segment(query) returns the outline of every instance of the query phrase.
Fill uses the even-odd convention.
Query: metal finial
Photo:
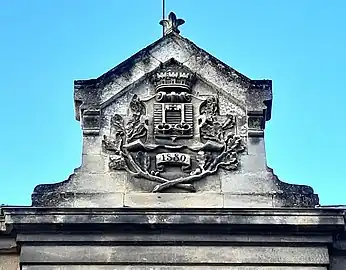
[[[178,28],[181,25],[185,23],[186,22],[182,19],[177,19],[175,13],[171,12],[168,17],[168,19],[164,19],[160,21],[160,23],[163,27],[163,30],[164,36],[167,35],[172,32],[179,34],[180,32]]]

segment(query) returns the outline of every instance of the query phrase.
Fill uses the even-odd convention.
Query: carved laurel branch
[[[113,158],[111,157],[109,165],[112,169],[120,170],[124,170],[128,172],[132,176],[138,178],[144,178],[148,180],[153,181],[160,183],[164,183],[168,182],[168,180],[159,176],[152,174],[146,170],[141,168],[135,161],[132,156],[129,152],[122,148],[111,148],[106,146],[113,146],[117,144],[112,142],[109,138],[105,136],[103,142],[104,148],[117,154]],[[183,189],[192,192],[196,191],[192,184],[176,184],[175,187]]]
[[[225,140],[223,150],[205,170],[204,168],[200,174],[192,175],[172,180],[166,182],[155,186],[152,192],[159,192],[163,190],[179,184],[187,183],[198,180],[206,176],[216,173],[220,166],[229,170],[233,170],[237,168],[238,164],[237,154],[245,150],[241,142],[241,138],[233,134],[229,134]]]
[[[214,160],[205,167],[201,165],[199,173],[172,180],[168,180],[162,177],[155,175],[138,165],[129,152],[123,147],[123,143],[126,139],[125,133],[119,131],[124,131],[123,121],[118,121],[118,126],[119,130],[117,140],[112,140],[105,136],[103,142],[104,148],[116,154],[114,156],[110,161],[110,167],[117,170],[122,169],[126,170],[131,176],[138,178],[144,178],[151,181],[162,183],[155,186],[152,192],[159,192],[174,186],[192,192],[196,191],[193,185],[187,183],[199,180],[204,177],[216,173],[220,167],[229,170],[235,170],[238,166],[238,153],[242,152],[245,148],[242,144],[242,139],[232,133],[229,133],[223,143],[223,149],[221,153],[213,159]]]
[[[147,170],[143,170],[133,159],[130,153],[125,153],[128,151],[121,151],[123,157],[128,163],[135,171],[131,170],[128,165],[124,166],[124,169],[132,176],[138,178],[144,178],[148,180],[158,182],[164,184],[168,184],[169,180],[166,179],[156,175],[150,174]],[[190,184],[178,183],[173,185],[176,187],[192,192],[196,192],[195,188]],[[170,185],[166,188],[171,187]]]
[[[127,171],[131,176],[139,178],[144,178],[148,180],[155,181],[161,183],[161,184],[155,186],[152,192],[159,192],[174,186],[180,188],[190,191],[194,192],[195,188],[190,184],[186,184],[190,182],[196,181],[206,176],[211,175],[217,172],[220,167],[224,168],[228,170],[233,170],[237,168],[238,164],[237,154],[245,150],[241,142],[241,138],[232,134],[230,134],[227,138],[224,144],[223,150],[214,160],[208,167],[202,169],[201,173],[180,178],[172,180],[168,180],[159,176],[154,175],[143,169],[136,163],[130,153],[129,153],[124,149],[117,149],[117,152],[122,156],[117,160],[116,167],[118,169],[123,169]],[[132,166],[133,170],[129,168]]]
[[[125,127],[124,122],[121,116],[116,114],[112,119],[112,125],[114,129],[114,134],[117,134],[115,139],[109,138],[105,135],[103,141],[102,141],[104,149],[105,149],[113,153],[113,155],[110,159],[109,167],[113,169],[120,170],[125,170],[131,175],[138,178],[144,178],[148,180],[157,182],[164,183],[168,182],[168,180],[159,176],[152,174],[145,169],[142,169],[135,161],[132,156],[123,146],[125,141],[129,141],[128,131]],[[196,191],[192,184],[177,184],[176,187],[192,192]],[[143,132],[141,136],[145,136],[147,132]],[[137,122],[137,126],[140,126],[142,123]]]

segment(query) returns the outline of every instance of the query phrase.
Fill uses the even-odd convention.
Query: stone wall
[[[16,243],[15,238],[6,236],[2,236],[0,233],[0,270],[18,270],[20,269],[19,262],[19,256]]]
[[[19,262],[19,256],[16,254],[0,254],[0,270],[18,270],[20,269]]]

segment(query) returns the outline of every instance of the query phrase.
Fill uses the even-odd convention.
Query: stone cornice
[[[224,257],[219,258],[217,254],[223,254],[221,250],[238,250],[241,257],[230,257],[227,262],[236,264],[240,258],[249,263],[268,263],[263,258],[264,254],[272,252],[270,265],[291,264],[293,256],[297,266],[313,265],[327,265],[330,259],[328,254],[336,255],[343,254],[345,247],[345,208],[312,208],[298,209],[294,208],[262,209],[251,208],[243,209],[177,209],[131,208],[56,208],[14,207],[3,207],[6,227],[13,228],[9,235],[0,235],[0,253],[20,253],[21,264],[42,264],[45,270],[48,264],[82,264],[86,262],[105,262],[113,264],[128,262],[138,263],[142,257],[135,254],[143,254],[150,260],[145,263],[156,262],[157,254],[163,250],[168,254],[184,253],[188,250],[218,248],[215,252],[215,262],[225,262]],[[128,247],[135,247],[136,252],[128,254]],[[255,251],[261,253],[254,259],[250,255]],[[84,257],[79,256],[87,252],[91,255]],[[197,262],[201,263],[203,258],[198,257]],[[115,252],[117,256],[109,256]],[[174,259],[167,259],[170,263]]]
[[[112,209],[92,208],[85,208],[81,209],[71,208],[60,208],[10,207],[3,209],[5,216],[6,225],[15,228],[17,232],[37,230],[38,226],[40,230],[49,231],[56,231],[57,227],[61,230],[75,228],[90,228],[97,230],[97,228],[107,228],[107,230],[114,230],[114,226],[142,226],[157,227],[166,226],[211,227],[221,229],[227,227],[227,229],[238,230],[240,229],[248,231],[255,230],[276,231],[282,229],[287,232],[289,231],[302,232],[306,231],[313,232],[343,232],[345,229],[344,209],[328,209],[324,208],[308,209],[280,208],[282,209],[257,209],[253,208],[249,209],[154,209],[116,208]]]

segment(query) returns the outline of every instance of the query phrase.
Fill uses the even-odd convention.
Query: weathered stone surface
[[[346,268],[346,253],[338,255],[336,255],[331,257],[330,268],[328,269],[333,270],[345,270]]]
[[[103,155],[82,154],[82,166],[80,167],[80,171],[88,173],[104,173],[108,172],[107,164],[108,158],[107,156]]]
[[[17,245],[16,241],[14,237],[4,236],[0,238],[0,254],[9,253],[16,253],[17,251]]]
[[[27,207],[29,208],[4,208],[7,224],[14,227],[21,224],[30,227],[34,227],[40,224],[68,224],[77,226],[81,224],[88,225],[92,224],[113,225],[117,224],[148,225],[167,225],[171,224],[182,225],[217,225],[238,226],[238,228],[246,228],[243,226],[251,226],[255,227],[264,225],[269,226],[286,226],[285,230],[302,230],[313,229],[323,226],[327,229],[333,228],[343,230],[345,225],[344,214],[342,210],[328,211],[324,209],[268,209],[199,209],[193,208],[179,209],[125,208],[111,209],[87,208],[45,209]]]
[[[102,194],[104,193],[90,194],[84,194],[84,196],[79,196],[76,198],[74,200],[72,207],[86,207],[84,208],[91,207],[110,207],[108,208],[117,207],[123,207],[124,203],[123,193],[118,192],[120,193],[110,193]]]
[[[332,237],[317,234],[307,235],[293,235],[280,234],[276,235],[266,234],[229,234],[218,232],[211,234],[205,235],[204,231],[189,233],[185,233],[182,229],[178,231],[168,229],[164,230],[163,229],[157,230],[152,229],[150,233],[142,231],[137,231],[106,233],[96,232],[92,234],[82,234],[84,233],[72,234],[70,232],[55,234],[51,233],[41,234],[34,233],[18,234],[17,241],[21,244],[30,245],[39,242],[43,245],[44,244],[50,245],[54,244],[59,245],[63,243],[71,245],[72,243],[75,245],[83,244],[83,242],[91,242],[95,245],[110,244],[117,244],[121,243],[127,245],[131,243],[135,243],[144,245],[149,244],[179,243],[183,243],[194,246],[201,243],[208,245],[217,243],[227,245],[233,244],[242,245],[261,245],[267,243],[273,246],[279,245],[290,246],[297,246],[304,242],[307,245],[313,246],[317,245],[321,246],[333,243]]]
[[[220,61],[179,35],[178,26],[185,22],[172,14],[160,23],[164,26],[164,37],[150,45],[97,79],[75,82],[75,103],[76,119],[81,122],[83,137],[82,163],[67,180],[60,183],[36,186],[32,197],[33,207],[0,207],[0,269],[52,270],[131,269],[170,269],[299,270],[337,270],[346,269],[345,208],[316,208],[319,199],[311,187],[282,183],[267,165],[264,140],[265,124],[271,118],[272,96],[272,82],[268,80],[251,80]]]
[[[124,194],[121,192],[109,192],[105,193],[87,192],[63,192],[59,193],[51,192],[46,193],[37,193],[32,195],[33,201],[33,206],[58,207],[102,207],[123,207],[123,198]]]
[[[273,202],[272,195],[270,194],[237,194],[225,193],[224,196],[224,200],[223,204],[225,208],[238,208],[251,207],[255,205],[256,203],[256,208],[269,208],[273,207]]]
[[[267,168],[264,141],[265,122],[271,119],[272,95],[272,82],[268,80],[252,80],[223,63],[200,48],[187,39],[180,36],[178,28],[183,22],[172,13],[169,17],[161,22],[165,29],[163,37],[96,79],[75,81],[75,103],[76,119],[80,121],[83,132],[83,146],[82,165],[66,181],[51,185],[42,185],[35,188],[33,196],[33,206],[85,207],[94,195],[98,203],[91,203],[92,207],[108,207],[115,193],[122,193],[125,202],[122,206],[139,207],[241,207],[313,207],[318,204],[318,198],[311,188],[283,183]],[[196,191],[196,201],[186,199],[191,195],[183,195]],[[149,193],[162,192],[161,198]],[[198,199],[206,196],[213,196],[203,201]],[[104,193],[104,200],[97,195]],[[119,207],[118,199],[114,199]],[[181,195],[167,195],[168,193]]]
[[[105,265],[77,265],[69,266],[55,265],[35,266],[29,265],[31,266],[25,266],[21,269],[26,270],[97,270],[159,270],[182,270],[186,269],[191,270],[327,270],[327,267],[301,266],[245,266],[223,266],[219,265],[215,266],[210,265],[194,266],[185,265],[181,266],[174,266],[152,265],[145,265],[147,266],[139,265],[130,266],[128,265],[113,265],[109,266]]]
[[[28,207],[24,208],[4,207],[3,211],[6,218],[6,223],[16,231],[21,232],[17,236],[17,242],[21,249],[21,262],[24,269],[41,269],[45,266],[52,267],[46,269],[59,269],[63,265],[76,267],[87,267],[84,269],[107,269],[107,264],[125,269],[124,263],[128,267],[147,269],[165,267],[183,267],[187,269],[195,267],[213,268],[223,266],[235,269],[257,269],[286,269],[325,269],[329,263],[329,248],[335,240],[332,236],[332,232],[343,231],[345,224],[343,209],[219,209],[158,209],[154,211],[147,208],[140,209],[124,208],[113,209],[91,208],[75,208],[53,209]],[[339,243],[343,239],[339,237]],[[342,249],[341,243],[338,248]]]
[[[19,255],[15,254],[1,254],[0,252],[0,270],[19,270],[20,268],[19,259]]]
[[[83,139],[82,153],[84,154],[95,155],[101,155],[102,151],[101,150],[100,144],[101,146],[102,138],[99,136],[84,136]]]
[[[272,175],[267,171],[257,171],[256,173],[252,172],[232,172],[220,171],[221,189],[223,193],[245,194],[254,194],[255,197],[257,193],[258,194],[273,194],[279,191],[279,190],[272,178]]]
[[[23,246],[21,252],[21,262],[25,264],[29,263],[34,264],[44,263],[48,264],[71,263],[75,264],[86,263],[136,263],[155,264],[159,263],[166,264],[192,264],[196,263],[201,264],[252,264],[276,264],[321,265],[329,264],[328,248],[324,247],[281,247],[251,246],[199,246],[195,247],[187,246],[87,246]]]
[[[224,199],[222,194],[216,193],[200,193],[202,194],[181,193],[126,193],[124,199],[124,206],[129,207],[143,207],[148,208],[152,207],[157,208],[175,208],[173,207],[182,208],[205,208],[206,204],[210,208],[222,208],[224,203]]]
[[[180,32],[178,28],[181,25],[185,23],[186,22],[182,19],[177,19],[175,13],[171,12],[168,17],[168,19],[164,19],[160,21],[160,23],[163,27],[163,31],[164,35],[167,35],[173,32],[179,34]]]
[[[266,122],[271,116],[272,84],[267,80],[251,80],[210,55],[188,40],[178,35],[177,22],[172,14],[171,19],[162,22],[167,31],[165,36],[97,79],[75,82],[76,119],[80,121],[84,131],[82,165],[69,179],[59,184],[36,187],[33,196],[33,206],[87,206],[81,200],[89,196],[76,196],[71,193],[80,194],[122,193],[129,205],[151,207],[147,202],[152,202],[154,207],[233,207],[239,207],[242,200],[245,207],[315,206],[318,202],[318,197],[313,195],[313,191],[303,193],[293,185],[283,184],[267,169],[263,134]],[[181,123],[185,125],[191,120],[190,127],[181,143],[182,146],[191,146],[189,135],[193,146],[203,137],[218,142],[222,142],[221,130],[227,126],[235,128],[227,130],[240,138],[234,145],[228,145],[232,150],[232,157],[223,160],[228,152],[219,156],[220,160],[205,150],[188,154],[179,148],[171,149],[180,145],[177,139],[182,135],[175,135],[171,142],[164,140],[156,134],[158,119],[154,112],[158,106],[183,106],[187,110],[192,104],[191,116],[185,116]],[[149,195],[145,201],[141,194],[164,190],[169,193],[184,194],[193,191],[200,193],[212,194],[213,198],[201,202],[191,202],[187,200],[173,199],[176,195],[163,195],[165,203],[158,203],[154,195]],[[143,151],[124,149],[119,144],[137,143],[137,147],[152,147],[149,143],[172,147],[164,149],[162,158],[157,156],[162,150],[146,156],[148,150]],[[183,164],[186,168],[194,164],[190,170],[184,173],[171,168],[170,153],[178,159],[174,165]],[[100,199],[97,205],[105,207],[109,205],[108,195]],[[144,173],[135,166],[146,161]],[[218,167],[219,162],[228,164],[219,166],[231,171],[223,172]],[[111,173],[119,169],[127,169],[117,173],[115,177],[111,177]],[[142,146],[131,139],[132,131],[135,139],[141,140]],[[126,140],[119,142],[122,132],[126,133]],[[232,115],[235,124],[228,121],[226,115]],[[215,134],[215,123],[222,123]],[[183,182],[179,184],[163,184],[172,181]],[[207,164],[210,157],[216,162]],[[199,166],[206,166],[207,174]],[[264,202],[263,197],[274,200]],[[159,170],[167,170],[166,175]],[[143,155],[137,160],[138,153]],[[195,198],[201,198],[205,195],[199,195]],[[253,195],[253,199],[249,199],[248,195]]]

